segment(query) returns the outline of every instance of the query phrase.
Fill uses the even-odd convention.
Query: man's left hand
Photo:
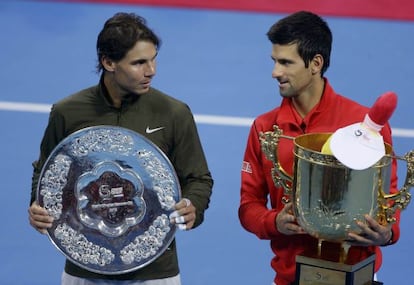
[[[365,216],[366,223],[359,221],[356,222],[361,231],[359,234],[350,232],[348,236],[347,242],[354,246],[380,246],[388,244],[392,237],[391,224],[383,225],[379,224],[375,219],[368,215]]]
[[[196,209],[192,204],[190,200],[186,198],[182,198],[179,202],[175,204],[175,211],[170,214],[170,221],[172,224],[176,224],[179,229],[184,230],[189,230],[194,226],[196,215]]]

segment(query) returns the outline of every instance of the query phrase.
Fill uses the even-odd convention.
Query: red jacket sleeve
[[[397,193],[399,191],[398,188],[397,165],[397,161],[395,158],[392,161],[391,176],[390,190],[389,190],[391,194]],[[395,214],[396,221],[395,222],[392,226],[392,234],[393,232],[392,240],[390,244],[396,243],[399,239],[400,235],[400,212],[402,212],[398,209]],[[383,128],[381,132],[381,134],[383,137],[385,142],[392,146],[392,142],[391,129],[388,123]]]

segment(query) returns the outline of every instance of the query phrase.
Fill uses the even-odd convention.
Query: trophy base
[[[372,255],[361,262],[352,265],[303,256],[296,256],[296,278],[295,285],[365,285],[382,284],[373,281],[375,255]]]

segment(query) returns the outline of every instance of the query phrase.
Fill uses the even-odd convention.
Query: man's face
[[[299,55],[297,51],[297,44],[282,45],[276,44],[272,46],[272,54],[271,56],[275,64],[272,73],[272,77],[278,80],[280,93],[282,97],[297,97],[306,92],[311,88],[313,78],[311,70],[311,66],[305,67],[305,64],[303,60]]]
[[[113,67],[114,82],[117,86],[120,96],[132,93],[137,95],[147,93],[150,87],[152,79],[156,73],[156,62],[157,50],[153,43],[145,41],[138,41],[135,45],[126,55],[122,60],[113,63],[112,67]]]

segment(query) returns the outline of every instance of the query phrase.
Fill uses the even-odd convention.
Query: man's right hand
[[[37,202],[33,202],[31,206],[29,207],[28,211],[29,215],[29,219],[30,225],[36,229],[38,231],[43,234],[47,234],[47,229],[51,227],[54,219],[48,214],[47,210],[37,204]]]
[[[293,206],[291,202],[288,202],[284,207],[279,213],[276,218],[276,226],[278,231],[286,235],[302,234],[306,234],[302,227],[301,227],[297,224],[295,216],[293,214]]]

